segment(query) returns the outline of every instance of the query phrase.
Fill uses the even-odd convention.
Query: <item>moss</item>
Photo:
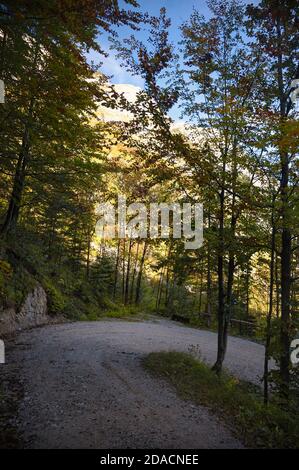
[[[14,307],[17,311],[21,306],[29,293],[36,287],[37,283],[33,276],[27,272],[23,266],[3,259],[0,259],[0,305],[5,308],[8,307]]]
[[[42,282],[42,284],[46,292],[48,300],[48,311],[50,315],[56,315],[63,312],[67,304],[67,298],[55,284],[52,280],[48,278],[44,278]]]

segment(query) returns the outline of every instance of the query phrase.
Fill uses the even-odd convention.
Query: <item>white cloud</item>
[[[111,83],[116,84],[120,84],[124,83],[132,85],[143,88],[144,81],[141,77],[133,75],[126,70],[121,64],[120,58],[119,60],[113,51],[103,49],[108,53],[108,57],[105,57],[95,52],[96,51],[91,51],[87,56],[88,61],[98,63],[102,62],[102,67],[101,65],[100,71],[106,75],[113,78],[110,79]]]

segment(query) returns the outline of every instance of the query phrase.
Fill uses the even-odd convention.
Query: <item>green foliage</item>
[[[52,280],[44,277],[43,282],[43,286],[45,289],[47,294],[48,300],[48,305],[49,313],[53,315],[61,314],[63,312],[67,302],[67,298],[66,297]]]
[[[91,284],[94,290],[100,299],[104,296],[112,292],[113,285],[114,279],[114,273],[115,267],[113,262],[113,258],[106,255],[98,257],[91,267],[90,278]]]
[[[0,296],[3,298],[5,294],[5,290],[6,290],[9,284],[12,277],[13,271],[11,266],[8,262],[4,260],[0,260]]]
[[[109,309],[104,312],[104,316],[108,318],[117,318],[130,319],[134,318],[134,316],[140,315],[140,310],[138,307],[130,305],[126,306],[119,304],[120,305],[115,305],[114,308]]]
[[[15,307],[18,311],[26,297],[31,290],[33,290],[36,285],[36,281],[32,275],[12,256],[6,255],[6,259],[0,260],[0,307],[6,308],[7,307]]]
[[[75,320],[87,319],[88,320],[96,320],[101,316],[101,312],[103,308],[104,302],[99,300],[85,275],[85,270],[82,268],[75,273],[67,266],[62,266],[51,278],[47,277],[43,278],[42,283],[48,295],[49,312],[54,315],[61,314],[70,319]]]
[[[184,399],[190,399],[196,403],[207,406],[233,427],[238,437],[242,437],[246,445],[250,447],[283,448],[297,448],[299,440],[299,421],[298,411],[294,413],[284,411],[274,404],[267,406],[263,405],[263,398],[259,388],[247,383],[241,382],[226,373],[224,373],[219,377],[207,366],[193,357],[183,353],[171,352],[152,353],[144,359],[144,366],[153,373],[163,377],[173,385]]]

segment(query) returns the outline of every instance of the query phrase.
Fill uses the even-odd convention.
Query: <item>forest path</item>
[[[242,446],[226,426],[205,408],[196,406],[179,398],[173,389],[162,380],[154,378],[142,369],[141,358],[152,351],[172,350],[187,351],[198,345],[205,360],[211,363],[215,360],[217,340],[216,333],[194,329],[167,320],[155,320],[140,322],[109,320],[96,322],[82,322],[53,325],[21,333],[7,352],[5,374],[9,374],[10,367],[17,372],[24,391],[15,423],[26,448],[186,448],[237,448]],[[256,382],[262,371],[264,347],[253,342],[230,337],[225,366],[240,378]]]

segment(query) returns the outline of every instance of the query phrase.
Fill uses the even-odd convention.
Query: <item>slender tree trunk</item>
[[[86,276],[88,280],[90,276],[90,260],[91,246],[92,234],[90,230],[88,230],[87,239],[87,251],[86,268]]]
[[[225,352],[226,354],[228,333],[229,325],[232,313],[232,309],[233,287],[234,278],[235,264],[235,258],[232,252],[231,251],[229,255],[228,272],[227,288],[226,299],[225,311],[224,328],[224,339],[223,341],[224,343]]]
[[[208,327],[212,326],[211,325],[211,317],[212,313],[211,308],[211,298],[212,294],[211,283],[211,251],[210,242],[208,239],[207,259],[207,305],[206,309],[208,316]],[[210,210],[209,208],[208,221],[208,227],[210,230],[211,224],[211,219]]]
[[[159,309],[161,299],[163,283],[164,273],[164,267],[163,267],[160,274],[158,286],[156,300],[156,309],[158,313]]]
[[[288,402],[289,396],[290,370],[290,311],[291,289],[291,232],[289,226],[289,199],[288,195],[289,183],[289,157],[287,152],[280,148],[281,182],[280,186],[281,206],[282,232],[281,259],[281,322],[280,341],[281,345],[280,366],[281,397]],[[281,19],[278,14],[276,26],[278,52],[277,59],[277,74],[279,95],[280,107],[280,115],[282,125],[287,115],[286,97],[284,89],[283,62],[283,50],[281,26]]]
[[[143,251],[141,260],[138,274],[137,278],[136,287],[135,304],[139,304],[140,300],[141,284],[143,271],[146,254],[148,245],[147,246],[147,241],[145,241]]]
[[[279,270],[278,255],[276,252],[275,257],[275,279],[276,297],[276,317],[279,318],[280,314],[280,287]]]
[[[201,264],[200,278],[199,287],[199,299],[198,308],[198,312],[199,318],[201,314],[202,302],[203,286],[204,272],[204,259],[202,259]]]
[[[132,276],[131,286],[130,291],[130,303],[132,303],[134,291],[135,283],[137,268],[139,252],[140,244],[140,240],[138,240],[137,244],[137,248],[135,260]]]
[[[224,335],[225,319],[225,302],[224,279],[224,200],[225,194],[223,186],[220,193],[220,204],[219,227],[219,244],[217,262],[218,284],[218,346],[216,363],[214,364],[213,369],[218,374],[222,373],[221,372],[226,350],[225,349],[226,347]]]
[[[113,298],[115,301],[116,296],[118,280],[119,261],[120,257],[120,246],[121,242],[119,238],[117,248],[117,253],[115,266],[114,277],[113,294]]]
[[[133,242],[130,238],[129,245],[128,253],[127,268],[126,276],[125,289],[125,298],[124,303],[127,304],[128,304],[129,300],[129,296],[130,278],[131,260],[131,255]]]
[[[15,229],[18,221],[24,187],[26,170],[29,159],[30,143],[29,131],[29,127],[27,124],[24,131],[21,150],[19,155],[14,179],[13,188],[3,226],[2,225],[1,234],[6,235]]]
[[[226,301],[225,309],[224,330],[224,343],[225,351],[226,353],[227,346],[228,330],[232,313],[233,289],[235,269],[235,256],[234,252],[235,248],[236,230],[237,222],[239,213],[236,210],[236,193],[237,173],[238,169],[237,162],[237,148],[236,139],[234,139],[233,154],[233,171],[232,188],[233,192],[232,197],[231,216],[230,231],[230,244],[229,251],[228,274],[227,284]]]
[[[126,274],[125,265],[126,247],[126,241],[127,240],[123,239],[123,245],[122,262],[122,297],[123,303],[125,300],[125,284]]]
[[[172,246],[172,244],[170,243],[168,252],[167,257],[167,265],[166,276],[165,295],[165,299],[164,303],[166,310],[168,306],[169,296],[169,290],[170,272],[170,261]]]
[[[267,317],[266,338],[265,350],[264,369],[264,403],[268,405],[269,397],[269,363],[270,357],[271,333],[271,326],[273,310],[273,305],[274,283],[275,261],[275,241],[276,231],[274,223],[274,214],[272,214],[272,224],[271,247],[270,274],[269,293],[269,308]]]
[[[250,269],[251,267],[250,262],[250,258],[249,258],[247,263],[246,282],[246,319],[249,320],[249,314],[250,296]]]
[[[221,371],[227,348],[228,331],[231,314],[232,304],[233,285],[235,268],[234,244],[236,227],[238,215],[235,212],[235,190],[237,175],[237,150],[236,141],[234,141],[233,153],[234,157],[233,168],[233,183],[232,181],[233,194],[231,212],[230,237],[230,243],[228,269],[227,289],[225,294],[224,285],[224,209],[225,195],[224,184],[226,168],[225,161],[223,164],[223,184],[220,196],[220,209],[219,230],[220,248],[218,256],[218,348],[217,359],[213,369],[219,374]]]
[[[170,268],[168,263],[166,273],[165,294],[165,296],[164,305],[167,310],[168,305],[169,289],[169,270]]]
[[[280,373],[281,383],[281,394],[284,399],[288,400],[289,396],[290,368],[290,311],[291,289],[291,233],[288,227],[289,223],[287,214],[288,212],[288,198],[287,194],[288,182],[288,156],[284,155],[282,158],[282,180],[281,184],[282,198],[282,217],[283,221],[282,238],[281,261],[281,336],[280,334],[281,342]]]

